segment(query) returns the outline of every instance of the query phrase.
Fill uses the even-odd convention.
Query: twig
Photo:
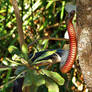
[[[44,39],[52,40],[56,40],[61,41],[62,40],[69,41],[69,39],[61,38],[49,37],[42,37],[44,38],[40,38],[36,40],[35,40],[31,43],[28,45],[28,48],[34,44],[38,42],[38,40],[46,40]]]
[[[46,30],[47,29],[49,29],[54,27],[63,26],[65,24],[65,20],[64,22],[60,24],[61,23],[57,23],[52,25],[47,26]]]
[[[69,39],[61,38],[49,37],[43,37],[42,39],[41,37],[41,41],[43,39],[44,40],[45,39],[52,40],[56,40],[61,41],[62,40],[69,41]]]

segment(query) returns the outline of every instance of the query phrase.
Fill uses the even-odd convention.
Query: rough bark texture
[[[91,92],[92,92],[92,0],[76,0],[77,4],[77,28],[78,32],[77,30],[78,44],[78,51],[79,61],[82,72],[84,76],[84,80],[87,85],[87,86]]]

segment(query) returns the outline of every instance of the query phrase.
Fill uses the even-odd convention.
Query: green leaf
[[[7,12],[4,10],[0,10],[0,14],[1,13]]]
[[[39,76],[35,76],[34,82],[37,87],[38,85],[38,87],[45,84],[45,80],[43,76],[41,75],[37,75]]]
[[[41,69],[42,75],[46,75],[52,79],[58,84],[60,85],[64,85],[65,80],[63,80],[65,79],[56,72],[49,71],[44,69]]]
[[[9,53],[14,54],[15,53],[19,53],[19,49],[13,45],[9,46],[8,49]]]
[[[62,20],[64,15],[65,3],[65,1],[62,1],[62,5],[60,18]]]
[[[43,48],[44,51],[48,45],[48,40],[44,40],[44,42],[42,39],[42,45],[44,45]]]
[[[9,67],[3,68],[0,67],[0,71],[3,71],[11,69]]]
[[[37,87],[38,87],[45,84],[45,79],[43,75],[42,77],[42,75],[37,73],[36,71],[30,70],[29,72],[28,70],[24,80],[24,86],[28,86],[35,85]]]
[[[48,88],[48,92],[59,92],[59,88],[57,84],[52,80],[48,78],[47,80],[46,78],[46,87]]]
[[[0,15],[0,19],[4,19],[4,16]]]
[[[16,20],[15,16],[13,19],[12,17],[11,21],[8,21],[6,25],[7,27],[14,23]]]
[[[34,12],[38,7],[39,9],[39,5],[40,7],[42,3],[42,0],[38,0],[34,3],[36,4],[32,4],[34,5],[29,9],[28,13],[27,11],[26,13],[23,17],[23,21],[25,21],[30,15],[31,17],[32,12]]]
[[[40,87],[33,85],[31,85],[30,90],[30,92],[38,92],[38,88]]]
[[[23,44],[22,47],[22,52],[26,54],[28,54],[28,49],[27,44]]]
[[[47,57],[55,53],[57,51],[55,50],[51,51],[48,51],[43,54],[39,57],[32,63],[34,63],[38,61]]]
[[[45,66],[43,65],[48,65],[50,62],[50,64],[54,62],[50,59],[47,60],[41,60],[37,62],[33,62],[32,65],[39,65],[37,64],[42,65]]]
[[[28,69],[24,66],[19,66],[15,71],[14,73],[17,75],[18,75],[22,72]]]
[[[23,88],[27,86],[31,86],[32,84],[32,78],[30,77],[32,77],[30,73],[28,72],[25,77],[24,79]]]
[[[49,2],[46,7],[47,10],[51,5],[52,3],[53,5],[54,0],[53,1],[49,1]]]
[[[23,55],[26,60],[28,59],[28,49],[27,44],[23,44],[22,47],[22,51]]]
[[[8,66],[9,65],[9,61],[8,63],[6,59],[5,59],[1,62],[5,65]],[[0,67],[0,69],[1,69],[1,68]]]

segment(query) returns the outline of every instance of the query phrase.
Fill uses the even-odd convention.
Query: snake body
[[[70,18],[68,18],[67,27],[68,32],[70,41],[70,45],[69,54],[65,64],[63,67],[60,67],[60,71],[63,73],[65,73],[69,72],[72,67],[73,64],[76,58],[77,50],[77,44],[76,35],[73,25],[72,20],[74,16],[74,11],[72,11],[70,15]]]

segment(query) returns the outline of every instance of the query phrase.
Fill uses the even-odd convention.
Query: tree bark
[[[87,86],[91,92],[92,92],[92,0],[76,0],[77,6],[77,28],[78,32],[77,30],[78,44],[78,50],[79,62],[82,72],[84,76],[84,80]]]

